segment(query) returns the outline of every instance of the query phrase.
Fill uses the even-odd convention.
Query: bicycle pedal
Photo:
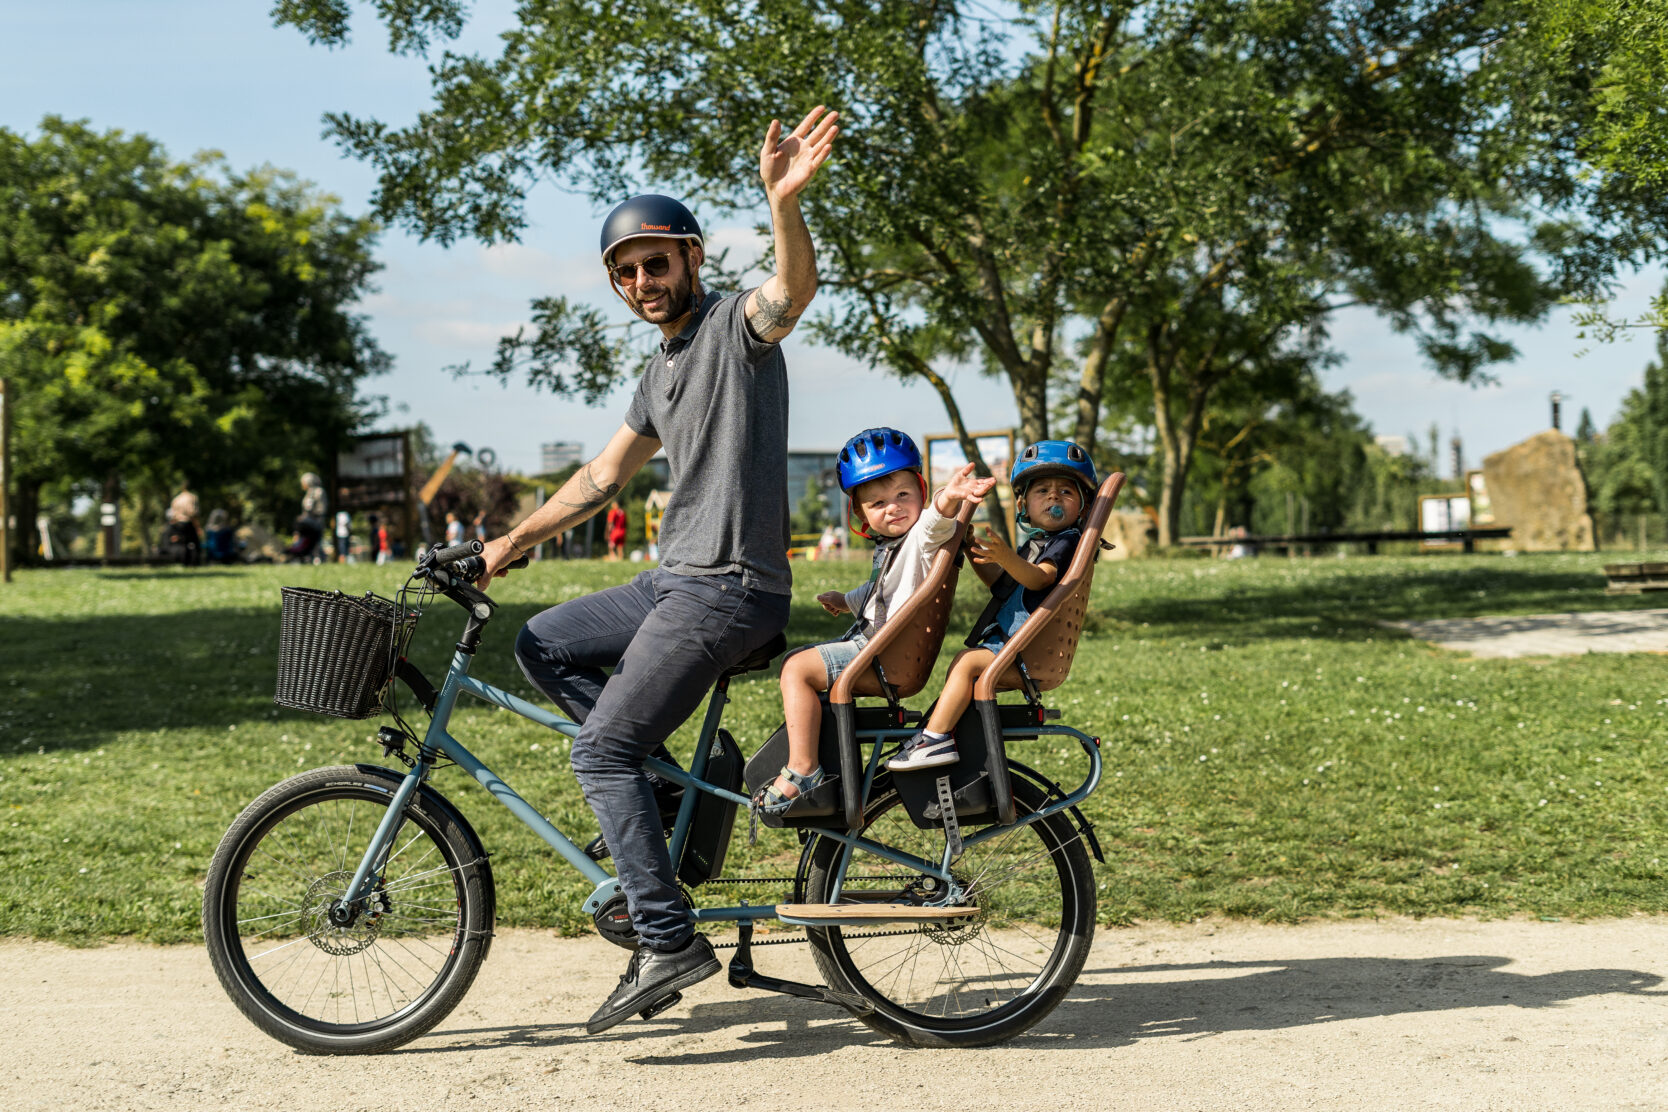
[[[649,1020],[680,1003],[683,998],[681,992],[674,992],[646,1008],[639,1013],[640,1019]]]

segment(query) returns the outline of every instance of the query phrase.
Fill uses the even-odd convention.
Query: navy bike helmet
[[[625,241],[637,238],[658,237],[691,240],[704,246],[704,238],[696,219],[683,204],[673,198],[656,194],[645,194],[628,199],[615,207],[604,221],[600,240],[601,258],[608,265],[616,248]]]
[[[1073,441],[1047,440],[1028,445],[1020,454],[1011,471],[1010,484],[1015,496],[1017,523],[1025,523],[1024,492],[1034,480],[1051,476],[1059,476],[1076,480],[1083,493],[1082,513],[1086,513],[1096,494],[1099,484],[1097,472],[1087,452]]]

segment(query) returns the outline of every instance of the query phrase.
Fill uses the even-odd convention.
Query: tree
[[[817,98],[847,113],[840,166],[804,197],[831,300],[813,332],[846,353],[934,386],[969,457],[983,467],[940,367],[970,361],[1008,380],[1024,437],[1049,436],[1049,389],[1074,346],[1075,436],[1093,442],[1111,361],[1137,318],[1136,344],[1153,349],[1154,413],[1168,461],[1165,529],[1173,533],[1191,448],[1166,424],[1246,363],[1222,364],[1189,333],[1200,310],[1234,322],[1238,349],[1257,339],[1248,323],[1281,332],[1311,327],[1309,316],[1348,302],[1372,304],[1419,337],[1441,372],[1475,379],[1512,351],[1469,320],[1535,319],[1557,295],[1591,289],[1650,243],[1638,197],[1589,178],[1575,132],[1591,111],[1575,61],[1542,58],[1515,5],[1489,0],[1249,0],[1065,0],[998,11],[958,0],[734,6],[720,1],[552,0],[523,6],[498,58],[442,56],[433,65],[434,103],[407,127],[332,115],[328,125],[345,149],[379,170],[378,211],[442,242],[466,235],[490,242],[519,235],[526,189],[551,175],[603,201],[646,179],[691,193],[717,209],[744,210],[756,203],[750,160],[766,120]],[[555,385],[584,393],[622,373],[618,346],[600,336],[599,319],[565,302],[543,301],[535,335],[519,342],[537,369],[576,368]],[[421,49],[461,27],[463,0],[385,0],[394,49]],[[285,0],[276,14],[324,44],[347,35],[346,0]]]
[[[292,514],[301,470],[332,471],[337,443],[372,414],[376,401],[356,398],[357,384],[389,363],[351,307],[371,286],[375,224],[340,213],[333,199],[270,167],[238,175],[212,154],[175,164],[153,140],[48,117],[32,139],[0,128],[0,369],[17,387],[16,459],[20,524],[31,529],[43,483],[76,484],[113,500],[125,483],[156,504],[187,478],[201,495],[231,491],[285,519]]]

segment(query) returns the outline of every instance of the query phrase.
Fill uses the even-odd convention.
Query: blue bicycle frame
[[[351,906],[368,895],[403,818],[406,804],[443,757],[460,767],[597,887],[583,905],[586,914],[594,914],[606,900],[620,891],[617,880],[592,859],[447,730],[459,694],[467,693],[573,738],[580,732],[579,724],[469,675],[471,654],[457,651],[435,700],[432,718],[415,760],[405,776],[346,889],[342,902]],[[644,767],[686,788],[668,848],[674,865],[681,859],[693,823],[697,791],[746,807],[749,798],[703,780],[728,694],[727,676],[716,685],[706,711],[689,771],[650,757]],[[1091,794],[1101,778],[1102,764],[1097,740],[1070,727],[1038,725],[1004,731],[1016,736],[1063,735],[1076,738],[1090,759],[1089,775],[1076,790],[1031,813],[1020,816],[1013,826],[993,826],[964,838],[964,849],[1076,806]],[[951,846],[947,845],[941,861],[933,862],[843,830],[817,827],[815,834],[845,844],[829,900],[838,902],[853,855],[860,850],[942,881],[947,892],[954,889]],[[863,799],[870,798],[887,739],[909,736],[911,727],[858,731],[859,742],[871,743],[863,780]],[[773,905],[694,909],[693,916],[699,922],[747,921],[778,918]]]

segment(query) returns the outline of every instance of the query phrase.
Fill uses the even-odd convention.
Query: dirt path
[[[623,968],[624,954],[595,939],[563,940],[529,930],[501,934],[471,994],[437,1031],[393,1056],[325,1059],[300,1056],[260,1034],[226,1001],[200,948],[119,945],[80,951],[44,944],[0,942],[0,1024],[7,1050],[0,1068],[0,1108],[64,1110],[246,1108],[305,1110],[693,1108],[972,1109],[1668,1109],[1668,918],[1638,918],[1590,923],[1404,921],[1328,923],[1291,928],[1230,924],[1102,930],[1077,991],[1033,1033],[1003,1047],[960,1053],[899,1048],[825,1005],[730,989],[721,975],[689,992],[684,1004],[649,1023],[633,1021],[600,1038],[586,1037],[581,1024]],[[814,973],[802,946],[757,951],[764,971],[809,979]]]

